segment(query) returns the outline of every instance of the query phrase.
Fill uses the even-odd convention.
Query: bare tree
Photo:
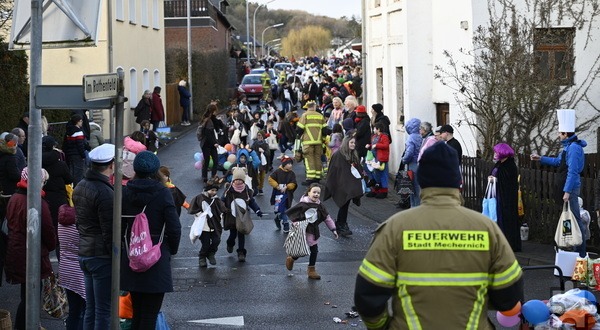
[[[13,1],[5,0],[0,0],[0,35],[4,34],[7,35],[10,33],[10,23],[12,18],[13,6]]]
[[[436,66],[435,75],[442,83],[452,89],[459,107],[459,118],[475,131],[483,157],[489,159],[493,154],[492,147],[503,140],[508,143],[518,152],[528,153],[546,151],[554,154],[560,148],[557,140],[552,138],[556,128],[555,109],[562,108],[588,107],[596,111],[588,118],[579,117],[578,132],[589,129],[592,123],[600,118],[600,110],[589,100],[590,88],[598,75],[600,63],[600,54],[596,57],[589,71],[579,73],[578,85],[574,85],[574,69],[575,57],[573,53],[575,33],[586,33],[584,50],[590,42],[593,22],[600,12],[599,0],[488,0],[489,21],[487,26],[480,26],[475,31],[473,39],[474,50],[461,50],[461,58],[468,58],[467,62],[457,62],[455,54],[443,52],[448,61],[448,66]],[[561,52],[544,53],[543,45],[561,43]],[[552,28],[569,24],[572,28]]]

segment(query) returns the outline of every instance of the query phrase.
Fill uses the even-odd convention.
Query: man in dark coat
[[[84,323],[84,329],[106,329],[110,328],[111,317],[110,313],[111,303],[111,277],[112,271],[111,262],[111,247],[113,240],[112,234],[113,220],[113,187],[109,181],[109,177],[114,171],[114,164],[115,146],[111,144],[104,144],[90,151],[91,167],[86,173],[84,178],[76,187],[73,193],[73,200],[76,211],[76,223],[80,238],[79,245],[79,261],[85,278],[86,296],[86,309]]]

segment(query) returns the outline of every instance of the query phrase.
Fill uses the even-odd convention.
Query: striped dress
[[[61,286],[78,294],[84,299],[86,297],[85,293],[84,274],[80,267],[78,259],[79,237],[78,231],[74,222],[72,224],[64,225],[59,222],[58,227],[58,236],[60,244],[59,277],[59,281]]]

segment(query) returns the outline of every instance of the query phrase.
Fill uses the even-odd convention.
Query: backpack
[[[161,256],[161,250],[160,250],[164,235],[165,227],[164,223],[159,241],[156,245],[152,245],[152,241],[147,218],[144,212],[146,207],[144,206],[143,210],[135,216],[131,229],[129,244],[127,238],[127,229],[124,236],[126,249],[128,254],[129,262],[129,266],[133,272],[145,272],[155,264],[157,263]]]
[[[205,126],[204,122],[201,121],[198,126],[197,131],[196,129],[197,140],[201,142],[204,137],[204,126]]]

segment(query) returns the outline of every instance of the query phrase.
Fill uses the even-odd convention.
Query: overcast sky
[[[286,9],[303,10],[313,14],[333,17],[335,18],[339,18],[343,16],[350,17],[354,16],[359,17],[361,16],[361,0],[280,0],[276,0],[266,5],[270,9]],[[257,3],[265,3],[269,0],[256,0]]]

